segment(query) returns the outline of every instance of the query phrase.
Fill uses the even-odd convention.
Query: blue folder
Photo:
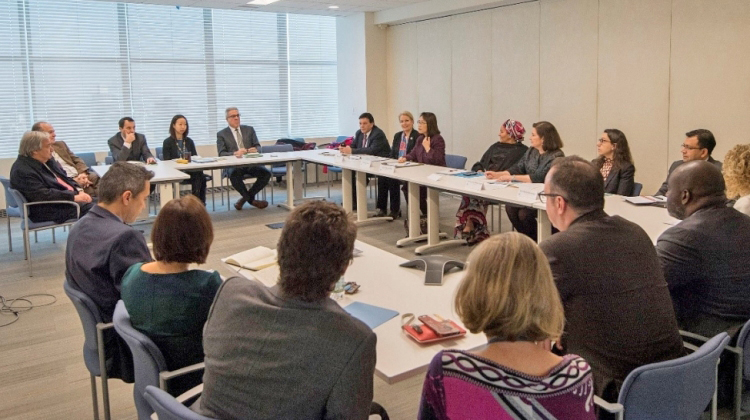
[[[397,311],[384,308],[359,302],[355,302],[343,308],[347,312],[354,317],[362,321],[369,327],[373,329],[386,322],[392,318],[398,315]]]

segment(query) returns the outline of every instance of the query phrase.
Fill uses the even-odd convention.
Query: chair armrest
[[[699,348],[699,347],[693,344],[687,342],[683,342],[683,346],[688,349],[694,352],[696,352]]]
[[[594,396],[594,403],[601,408],[610,413],[620,414],[617,416],[620,417],[624,411],[624,406],[618,403],[610,403],[604,400],[598,396]]]
[[[197,399],[202,394],[204,385],[202,383],[176,397],[176,400],[184,405],[189,406],[193,404]]]
[[[165,391],[168,391],[167,382],[177,377],[205,369],[205,364],[203,362],[188,366],[172,371],[165,371],[159,373],[160,388]]]
[[[98,331],[102,331],[113,328],[115,324],[111,323],[98,323],[97,322],[96,327]]]
[[[34,205],[38,205],[45,204],[43,205],[52,204],[67,204],[72,205],[76,207],[77,214],[76,219],[80,218],[80,204],[74,201],[58,200],[53,200],[51,201],[25,202],[24,203],[24,218],[28,220],[28,208]]]
[[[680,336],[696,340],[704,343],[709,341],[709,338],[698,334],[682,330],[679,330]]]

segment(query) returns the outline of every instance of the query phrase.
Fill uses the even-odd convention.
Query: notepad
[[[354,317],[365,323],[369,328],[374,329],[389,320],[398,315],[397,311],[392,310],[360,302],[355,302],[343,308],[347,312]]]
[[[276,264],[277,255],[276,250],[272,250],[266,247],[259,246],[230,256],[222,260],[225,263],[256,271]]]

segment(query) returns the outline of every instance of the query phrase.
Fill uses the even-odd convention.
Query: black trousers
[[[199,198],[205,206],[206,200],[206,186],[207,182],[203,172],[200,172],[189,172],[190,179],[184,182],[191,184],[192,194]]]
[[[528,236],[535,241],[537,241],[537,210],[530,208],[513,206],[511,205],[506,205],[506,212],[514,228],[520,233],[522,233]]]
[[[268,183],[271,177],[271,173],[265,167],[259,166],[250,166],[244,167],[234,168],[229,175],[229,179],[231,184],[241,195],[246,201],[250,203],[255,199],[255,195],[263,189]],[[247,188],[244,182],[245,176],[256,178],[256,181],[249,190]]]
[[[400,212],[400,207],[401,201],[400,197],[401,191],[401,181],[395,179],[384,177],[378,177],[378,208],[383,210],[385,213],[387,205],[387,200],[390,199],[390,211],[395,214]]]
[[[76,210],[74,206],[65,204],[50,204],[48,205],[43,205],[31,206],[30,209],[29,219],[33,222],[38,223],[52,221],[56,223],[63,223],[68,220],[76,218]],[[87,212],[97,204],[97,198],[92,198],[92,203],[79,203],[80,211],[79,217],[83,217]]]
[[[419,204],[421,213],[423,216],[427,216],[427,187],[419,187]],[[402,186],[402,190],[404,193],[407,203],[409,198],[408,189],[408,182],[404,182]]]

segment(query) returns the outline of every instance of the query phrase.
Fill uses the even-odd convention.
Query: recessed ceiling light
[[[327,8],[331,9],[339,9],[339,6],[333,5],[332,5]]]
[[[280,0],[253,0],[246,3],[249,5],[267,5],[275,2]]]

